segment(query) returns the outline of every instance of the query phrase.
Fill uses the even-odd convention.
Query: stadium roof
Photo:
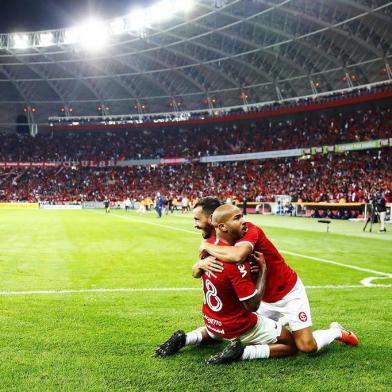
[[[222,107],[239,105],[243,102],[264,102],[342,89],[392,79],[392,2],[377,0],[196,0],[189,12],[173,12],[166,20],[164,9],[149,23],[145,23],[134,13],[132,21],[127,16],[101,24],[101,31],[86,30],[84,34],[93,34],[101,41],[108,39],[107,45],[99,51],[91,51],[65,39],[72,31],[68,29],[39,32],[0,35],[0,123],[9,123],[28,106],[34,108],[35,121],[45,123],[48,116],[57,115],[61,107],[73,110],[77,115],[93,115],[97,113],[97,106],[105,106],[114,115],[134,112],[143,106],[143,111],[150,112],[203,109],[210,105]]]

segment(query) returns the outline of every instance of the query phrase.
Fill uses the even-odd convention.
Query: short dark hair
[[[215,197],[208,196],[208,197],[201,198],[196,204],[195,203],[194,209],[198,207],[202,207],[202,211],[207,215],[212,215],[215,210],[215,209],[224,204],[224,202],[219,199]]]

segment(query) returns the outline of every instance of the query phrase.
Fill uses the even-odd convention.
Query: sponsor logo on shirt
[[[212,331],[217,333],[220,334],[224,335],[225,333],[224,329],[220,329],[214,328],[209,325],[207,325],[207,328]]]
[[[222,326],[223,325],[222,322],[219,321],[215,319],[211,318],[204,314],[203,316],[206,321],[210,324],[218,326]]]

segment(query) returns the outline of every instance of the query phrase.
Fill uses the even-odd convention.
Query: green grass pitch
[[[261,225],[308,287],[315,329],[324,328],[332,321],[338,321],[355,331],[361,340],[360,346],[353,348],[334,343],[322,352],[311,356],[303,355],[285,359],[249,361],[223,366],[210,367],[204,364],[205,358],[224,347],[220,345],[186,348],[169,359],[157,359],[153,357],[155,346],[165,340],[176,329],[190,330],[202,325],[200,281],[191,278],[191,266],[196,259],[200,235],[193,229],[191,216],[171,215],[158,220],[154,214],[140,215],[118,211],[106,214],[102,211],[4,210],[0,211],[0,292],[0,391],[319,391],[390,391],[392,386],[390,369],[392,362],[392,279],[386,275],[392,274],[392,233],[362,233],[363,223],[332,221],[330,234],[325,232],[326,226],[309,219],[260,216],[248,216],[249,220]],[[99,291],[99,289],[188,288],[194,290]],[[368,277],[379,277],[370,283],[385,286],[365,287],[359,282]]]

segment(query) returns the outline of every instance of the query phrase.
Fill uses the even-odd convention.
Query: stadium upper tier
[[[371,104],[364,108],[353,107],[341,113],[320,112],[308,113],[289,119],[265,119],[248,123],[231,123],[206,127],[173,127],[150,130],[144,129],[105,131],[99,130],[91,132],[63,132],[41,133],[34,137],[12,133],[4,134],[0,146],[0,161],[26,162],[102,160],[102,161],[178,157],[192,160],[205,156],[228,154],[242,154],[246,153],[311,147],[388,138],[392,138],[392,110],[389,105],[380,106],[376,104]]]
[[[91,25],[91,29],[80,28],[76,38],[71,34],[75,29],[0,35],[0,124],[13,124],[17,115],[23,114],[23,107],[28,109],[28,122],[44,124],[50,116],[57,115],[62,108],[66,114],[96,115],[99,107],[103,114],[156,113],[214,109],[267,102],[312,95],[380,82],[391,79],[392,3],[379,0],[198,0],[184,13],[179,4],[192,2],[168,2],[177,6],[157,8],[153,5],[137,16],[135,12],[117,19]],[[96,41],[107,44],[98,51],[86,50],[95,46]],[[170,18],[164,18],[173,7]]]

